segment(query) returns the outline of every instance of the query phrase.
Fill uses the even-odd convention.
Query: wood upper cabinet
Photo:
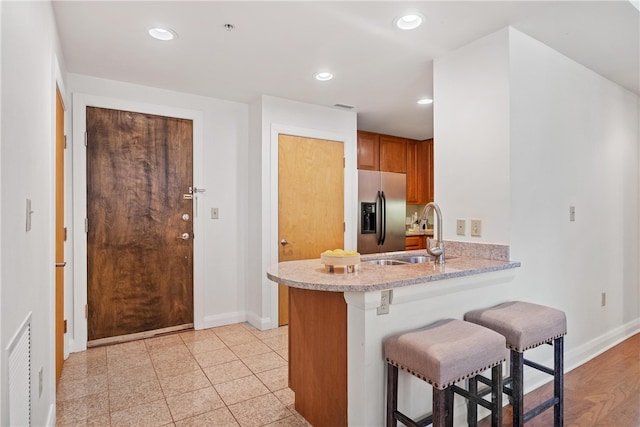
[[[420,183],[418,177],[418,172],[420,168],[419,155],[420,141],[410,140],[407,143],[407,166],[406,189],[406,202],[412,204],[419,204],[420,197],[419,194],[423,186]]]
[[[372,170],[376,171],[380,170],[380,135],[374,133],[362,131],[358,131],[357,150],[357,169]]]
[[[407,140],[407,203],[414,204],[424,204],[433,201],[433,139],[423,141]]]
[[[357,158],[357,167],[358,169],[405,173],[407,172],[407,161],[406,156],[407,144],[407,140],[403,138],[363,131],[358,131]]]
[[[384,135],[380,135],[380,171],[403,173],[407,173],[407,140],[403,138]]]

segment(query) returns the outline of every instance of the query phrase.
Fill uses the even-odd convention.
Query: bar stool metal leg
[[[558,401],[554,407],[554,426],[559,427],[563,426],[563,413],[564,407],[563,403],[564,399],[564,378],[563,374],[564,370],[564,362],[563,337],[559,337],[554,340],[554,394]]]
[[[454,391],[452,387],[448,387],[445,391],[446,403],[446,421],[447,419],[446,426],[449,427],[453,427],[454,415],[453,417],[454,411]]]
[[[513,427],[522,427],[524,424],[523,385],[524,354],[513,350],[510,351],[511,373],[511,386],[513,406]]]
[[[473,427],[477,427],[477,403],[469,398],[467,401],[467,422],[468,426]],[[473,376],[467,380],[469,393],[472,395],[478,395],[478,382],[477,377]]]
[[[397,427],[397,421],[394,414],[397,409],[398,380],[398,367],[387,363],[387,400],[386,423],[386,427]]]
[[[447,422],[447,418],[453,418],[447,415],[448,400],[454,400],[452,398],[448,399],[447,394],[451,392],[451,390],[447,389],[442,390],[440,389],[433,388],[433,424],[432,422],[433,427],[448,427]]]
[[[502,390],[503,386],[502,381],[502,365],[500,364],[492,367],[492,389],[491,393],[492,397],[491,401],[492,403],[492,408],[491,412],[492,420],[492,427],[500,427],[502,424]]]

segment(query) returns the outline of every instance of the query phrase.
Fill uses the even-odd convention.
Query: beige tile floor
[[[188,331],[137,341],[89,349],[84,352],[71,354],[64,364],[57,397],[57,426],[310,426],[293,408],[294,394],[288,387],[288,331],[286,327],[261,332],[247,324],[236,324],[199,331]]]

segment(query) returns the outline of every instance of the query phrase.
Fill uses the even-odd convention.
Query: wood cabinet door
[[[433,138],[420,143],[419,145],[422,152],[420,156],[422,159],[423,167],[419,168],[421,172],[422,176],[419,177],[419,182],[422,187],[419,191],[422,200],[418,203],[428,203],[434,201],[434,151]]]
[[[88,221],[87,250],[88,336],[91,341],[170,328],[177,329],[191,326],[193,322],[193,210],[190,189],[192,185],[192,121],[188,120],[133,112],[87,107],[87,211]]]
[[[420,185],[420,175],[419,173],[421,165],[419,161],[421,152],[420,151],[420,142],[413,140],[407,140],[407,165],[406,188],[406,202],[410,204],[417,204],[421,203],[421,193],[422,185]]]
[[[380,135],[374,133],[362,131],[358,131],[357,150],[357,169],[380,171],[380,147],[379,143],[380,139]]]
[[[408,236],[405,238],[406,246],[405,250],[416,250],[421,249],[421,245],[420,238],[422,236]]]
[[[407,139],[384,135],[380,135],[379,141],[380,149],[380,170],[388,172],[407,173]]]

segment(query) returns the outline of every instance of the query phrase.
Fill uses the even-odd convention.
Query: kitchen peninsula
[[[271,267],[266,274],[271,281],[289,286],[290,297],[289,342],[289,384],[296,395],[295,409],[315,426],[371,426],[384,425],[385,409],[384,401],[386,379],[382,345],[384,338],[398,332],[419,328],[441,318],[461,318],[464,312],[477,307],[503,302],[483,299],[483,290],[488,286],[508,286],[515,276],[515,270],[521,263],[509,261],[509,246],[452,242],[445,242],[446,263],[438,266],[432,262],[394,265],[374,265],[366,262],[373,259],[391,260],[409,256],[428,256],[425,251],[407,251],[362,256],[362,261],[355,273],[329,272],[319,259],[283,262]],[[422,382],[403,378],[407,385],[400,395],[405,411],[419,415],[429,411],[429,389]],[[383,297],[389,313],[384,313]]]

